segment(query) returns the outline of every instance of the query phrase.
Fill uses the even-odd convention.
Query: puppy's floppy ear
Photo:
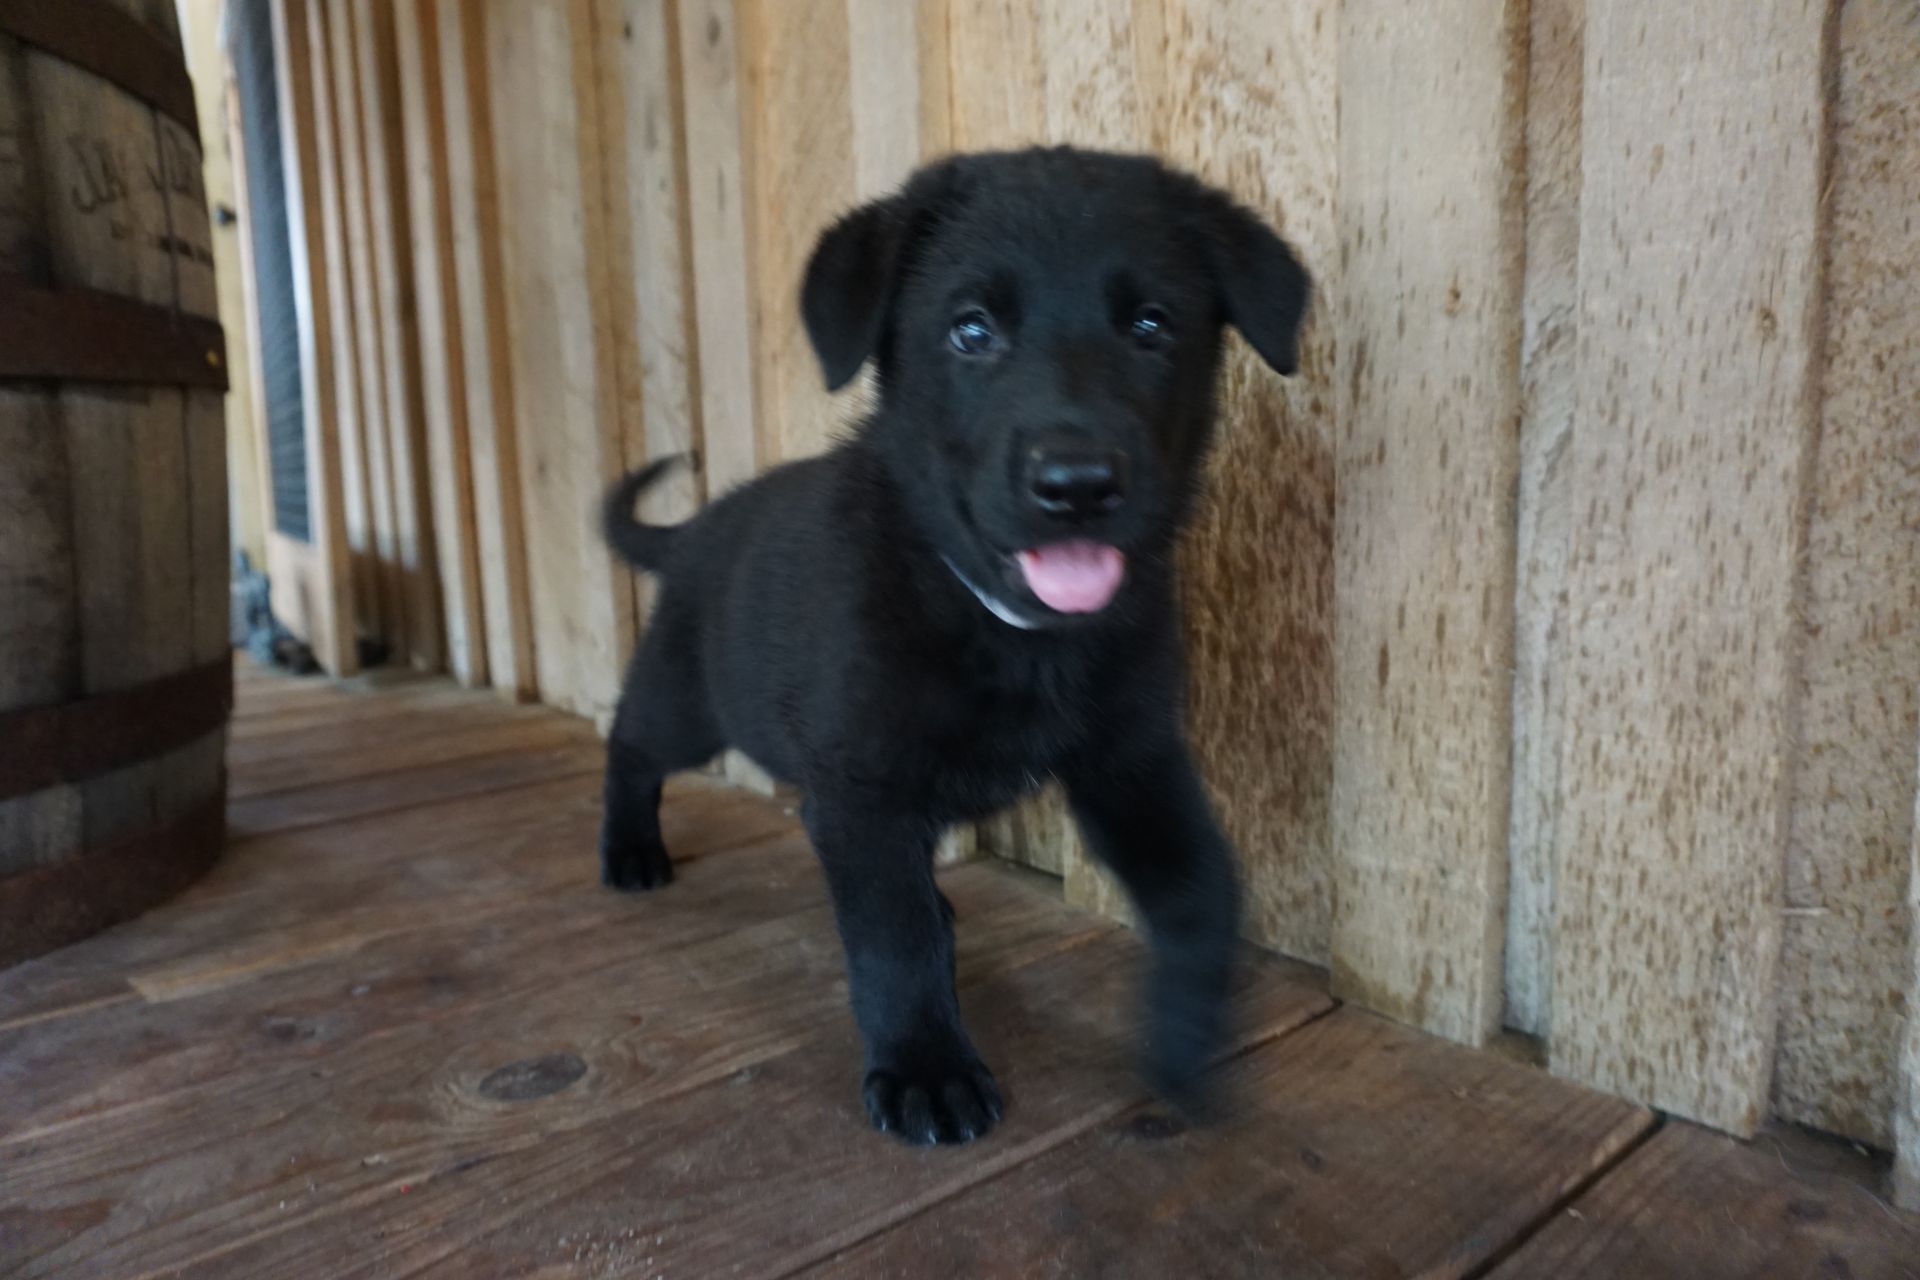
[[[1204,187],[1197,193],[1200,213],[1200,232],[1207,249],[1225,319],[1237,328],[1266,363],[1281,375],[1292,375],[1298,367],[1297,338],[1311,299],[1311,278],[1284,241],[1261,219],[1219,191]]]
[[[830,390],[838,390],[852,380],[880,343],[893,297],[896,274],[909,215],[904,193],[863,206],[844,216],[822,235],[809,262],[802,287],[801,306],[803,320]]]
[[[808,264],[801,291],[802,318],[830,390],[838,390],[852,380],[869,357],[881,352],[900,283],[920,238],[967,197],[966,158],[953,156],[923,166],[896,194],[862,206],[840,219],[822,235]]]

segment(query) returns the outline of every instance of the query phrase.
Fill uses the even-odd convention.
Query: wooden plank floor
[[[830,910],[796,822],[777,804],[697,778],[673,784],[662,820],[681,873],[667,892],[628,898],[599,888],[593,860],[600,748],[581,722],[408,677],[372,677],[345,687],[269,676],[242,665],[232,756],[231,848],[210,878],[148,917],[0,975],[0,1277],[972,1276],[1920,1276],[1920,1223],[1887,1209],[1860,1181],[1657,1118],[1504,1057],[1452,1047],[1331,1002],[1314,970],[1254,957],[1245,971],[1237,1049],[1220,1074],[1230,1105],[1219,1123],[1193,1130],[1149,1100],[1133,1072],[1140,943],[1128,932],[1064,906],[1046,881],[986,863],[942,873],[959,917],[961,1000],[1010,1101],[1004,1125],[962,1150],[910,1151],[867,1131],[856,1098],[858,1060]]]

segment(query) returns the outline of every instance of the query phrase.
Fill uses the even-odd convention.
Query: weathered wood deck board
[[[1504,1259],[1513,1274],[1786,1274],[1845,1264],[1856,1275],[1898,1275],[1920,1229],[1842,1179],[1719,1138],[1667,1155],[1673,1129],[1621,1159],[1652,1122],[1646,1112],[1524,1067],[1333,1006],[1317,971],[1253,958],[1243,975],[1241,1055],[1222,1072],[1232,1105],[1223,1124],[1190,1132],[1148,1102],[1135,1070],[1141,942],[1113,924],[1070,909],[1026,873],[980,863],[942,873],[958,914],[960,999],[1010,1101],[1002,1128],[965,1150],[913,1151],[867,1131],[857,1098],[859,1060],[830,909],[798,824],[782,806],[693,776],[670,785],[662,825],[680,873],[666,892],[627,898],[596,883],[599,745],[565,717],[440,696],[433,682],[399,681],[387,707],[375,679],[359,694],[241,670],[239,721],[283,717],[236,776],[281,769],[284,788],[234,802],[239,837],[211,876],[164,908],[90,941],[0,973],[0,1276],[644,1276],[837,1274],[1458,1275]],[[462,753],[502,727],[545,726],[549,745]],[[1586,1184],[1574,1220],[1552,1215]]]
[[[1650,1113],[1496,1057],[1441,1043],[1356,1010],[1344,1010],[1241,1058],[1226,1077],[1244,1110],[1217,1130],[1189,1130],[1158,1108],[1140,1109],[920,1217],[912,1230],[887,1234],[836,1259],[819,1274],[947,1276],[1459,1276],[1482,1262],[1653,1124]]]
[[[1798,1172],[1777,1154],[1678,1122],[1669,1125],[1549,1224],[1493,1274],[1501,1280],[1579,1276],[1630,1276],[1642,1280],[1739,1280],[1759,1276],[1850,1277],[1855,1280],[1920,1278],[1920,1216],[1898,1214],[1861,1186],[1831,1173]]]

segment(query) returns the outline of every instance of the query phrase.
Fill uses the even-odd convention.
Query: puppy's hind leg
[[[720,735],[707,724],[704,709],[689,704],[691,695],[686,688],[669,688],[643,665],[644,657],[635,663],[609,735],[600,848],[601,882],[621,891],[643,891],[670,883],[673,865],[660,834],[659,813],[664,779],[671,773],[701,764],[721,749]]]

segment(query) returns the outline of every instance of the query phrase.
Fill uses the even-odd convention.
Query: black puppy
[[[1291,373],[1310,281],[1281,239],[1228,197],[1150,159],[1061,148],[953,157],[923,169],[897,195],[856,210],[823,235],[805,275],[801,310],[829,386],[838,389],[874,360],[878,407],[831,453],[778,468],[671,530],[636,523],[632,504],[665,463],[631,475],[607,497],[604,534],[621,556],[663,579],[651,625],[631,668],[609,740],[602,878],[617,889],[649,889],[672,877],[657,818],[663,778],[733,746],[804,793],[804,824],[824,867],[849,965],[852,1006],[866,1046],[865,1105],[874,1124],[914,1142],[968,1141],[999,1118],[1003,1102],[958,1016],[951,913],[933,878],[932,853],[945,827],[993,814],[1053,777],[1062,783],[1090,847],[1125,883],[1152,937],[1149,1064],[1159,1089],[1188,1096],[1223,1039],[1239,897],[1233,857],[1210,812],[1182,734],[1183,655],[1173,578],[1175,536],[1190,511],[1211,437],[1222,325],[1234,324],[1274,370]]]

